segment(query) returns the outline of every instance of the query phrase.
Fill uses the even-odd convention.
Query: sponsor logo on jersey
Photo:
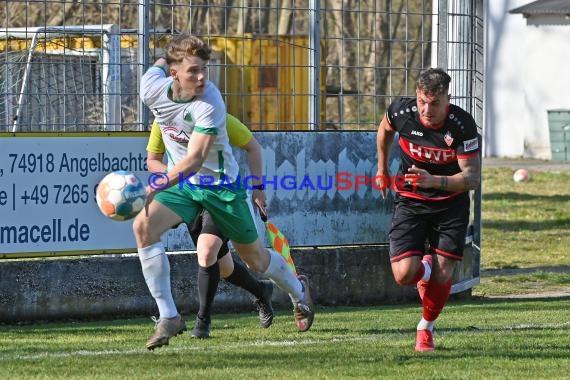
[[[186,133],[185,131],[181,131],[176,128],[177,127],[171,126],[166,126],[163,130],[164,134],[168,136],[171,141],[174,141],[181,144],[187,144],[189,141],[189,137]]]
[[[436,164],[444,164],[456,161],[457,159],[455,150],[449,149],[434,148],[416,145],[408,141],[404,144],[406,145],[401,146],[406,153],[412,158],[416,160],[424,162],[428,162]]]
[[[452,145],[453,141],[454,140],[449,131],[447,131],[447,132],[444,136],[444,140],[447,145],[450,146]]]
[[[171,139],[172,139],[175,141],[182,143],[188,143],[189,139],[189,137],[186,133],[185,131],[181,131],[175,136],[171,135]]]
[[[471,139],[463,142],[464,146],[464,151],[467,152],[475,150],[477,150],[479,146],[478,145],[478,137]]]
[[[414,135],[419,136],[423,136],[423,132],[418,131],[414,130],[412,130],[411,134]]]
[[[178,129],[173,125],[163,125],[165,126],[161,126],[162,131],[167,134],[176,134],[178,133]]]

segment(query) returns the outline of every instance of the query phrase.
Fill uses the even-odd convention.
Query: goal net
[[[5,96],[0,98],[0,132],[66,132],[116,130],[121,130],[120,109],[120,77],[119,73],[120,51],[118,35],[112,35],[113,29],[98,25],[90,29],[85,27],[19,28],[0,30],[0,50],[4,60],[0,68],[0,85]]]

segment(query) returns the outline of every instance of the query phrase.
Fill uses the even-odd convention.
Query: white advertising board
[[[143,134],[115,134],[112,138],[106,135],[92,136],[81,134],[49,134],[33,135],[19,134],[18,137],[0,137],[0,255],[10,253],[109,251],[131,249],[136,246],[133,237],[131,221],[123,222],[114,221],[102,215],[96,204],[95,193],[97,184],[107,173],[117,170],[126,170],[136,173],[145,182],[147,177],[145,148],[148,137]]]
[[[147,184],[146,149],[148,133],[52,134],[23,134],[0,134],[0,257],[43,256],[56,253],[73,254],[136,252],[136,246],[132,231],[132,221],[119,222],[107,218],[100,213],[95,200],[95,190],[98,183],[108,172],[125,169],[134,173]],[[375,132],[259,132],[254,135],[263,147],[264,179],[271,221],[280,228],[293,246],[311,246],[377,244],[386,242],[393,208],[391,193],[385,201],[380,198],[380,192],[370,184],[376,172]],[[183,224],[163,235],[163,240],[168,251],[181,251],[195,249]],[[236,151],[244,177],[247,173],[247,160],[242,151]],[[259,236],[264,237],[264,225],[256,215]],[[390,167],[392,173],[397,170],[400,161],[392,157]]]

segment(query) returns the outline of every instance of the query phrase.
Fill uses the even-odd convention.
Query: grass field
[[[188,333],[172,339],[170,345],[151,352],[144,350],[144,342],[153,329],[150,320],[65,324],[0,328],[0,376],[5,379],[39,379],[62,378],[91,379],[307,379],[372,378],[471,379],[570,378],[570,319],[568,315],[570,300],[497,301],[452,303],[441,318],[435,334],[438,350],[432,354],[418,354],[413,351],[415,328],[420,311],[418,305],[395,305],[370,308],[319,308],[315,326],[307,333],[296,332],[290,311],[281,310],[272,327],[266,330],[260,329],[256,316],[251,314],[217,315],[213,323],[213,337],[206,341],[193,340]]]
[[[513,170],[506,168],[486,168],[483,173],[482,236],[482,251],[481,266],[483,273],[481,285],[475,288],[475,295],[500,295],[566,291],[570,292],[570,172],[531,171],[531,181],[524,183],[514,183],[512,179]]]
[[[513,184],[510,169],[492,168],[484,170],[482,284],[474,290],[475,298],[469,301],[452,301],[438,321],[435,334],[437,351],[431,355],[414,353],[415,326],[421,314],[419,304],[388,305],[364,308],[334,308],[318,307],[314,327],[307,333],[296,333],[290,310],[279,310],[273,326],[266,330],[259,328],[257,317],[252,313],[215,316],[211,339],[204,341],[193,340],[188,333],[172,339],[170,345],[150,352],[143,347],[154,326],[150,320],[133,320],[16,326],[0,326],[0,379],[13,379],[329,379],[393,379],[570,379],[570,297],[512,299],[508,297],[493,299],[487,297],[570,289],[570,251],[570,173],[532,172],[533,181],[522,184]]]

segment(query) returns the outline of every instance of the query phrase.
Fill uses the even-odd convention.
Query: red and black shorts
[[[395,262],[410,256],[424,256],[427,242],[428,253],[441,255],[454,260],[462,260],[465,241],[469,220],[469,214],[470,200],[467,194],[463,194],[444,201],[422,201],[407,199],[403,197],[398,197],[392,219],[392,223],[389,235],[390,245],[390,262]]]
[[[223,244],[218,252],[217,256],[218,260],[224,256],[229,252],[228,241],[229,239],[226,238],[215,224],[211,216],[207,210],[203,209],[188,227],[188,230],[193,241],[195,246],[197,246],[198,237],[202,233],[214,235],[220,238],[223,242]]]

